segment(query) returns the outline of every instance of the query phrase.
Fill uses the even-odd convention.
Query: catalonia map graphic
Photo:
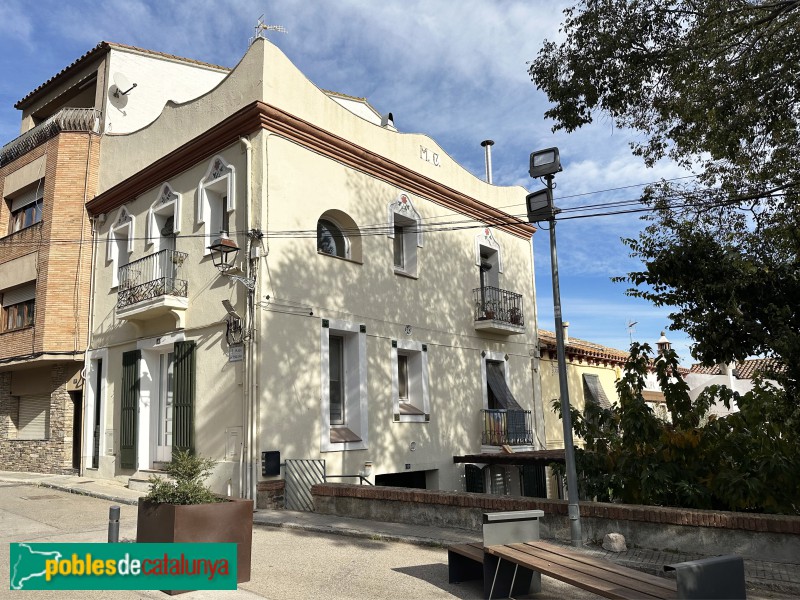
[[[12,590],[21,590],[26,589],[25,585],[29,580],[39,578],[44,578],[46,569],[44,563],[48,560],[60,560],[62,556],[61,552],[53,551],[45,552],[32,549],[30,545],[21,542],[20,544],[12,545],[11,554],[10,586]],[[36,589],[41,589],[38,585]]]

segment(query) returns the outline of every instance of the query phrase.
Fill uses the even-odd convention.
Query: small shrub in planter
[[[155,476],[150,478],[150,491],[139,503],[136,541],[142,543],[191,543],[237,543],[237,582],[242,583],[250,580],[251,561],[253,501],[215,495],[205,483],[215,463],[213,460],[196,456],[187,451],[175,450],[172,461],[163,469],[174,481]]]
[[[216,462],[212,459],[195,456],[188,451],[178,450],[174,453],[172,461],[165,466],[164,471],[171,477],[173,481],[154,475],[149,478],[150,490],[143,500],[154,503],[164,503],[182,505],[191,505],[215,503],[224,501],[224,499],[216,495],[208,488],[204,482],[209,477]]]

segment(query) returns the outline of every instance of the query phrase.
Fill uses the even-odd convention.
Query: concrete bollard
[[[108,540],[108,543],[119,543],[119,530],[120,510],[120,506],[114,505],[109,508]]]

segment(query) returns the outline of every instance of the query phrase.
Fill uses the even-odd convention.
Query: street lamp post
[[[557,210],[553,204],[552,194],[554,174],[561,171],[558,148],[551,148],[530,154],[530,176],[534,178],[544,177],[547,188],[528,195],[526,199],[528,218],[530,222],[549,220],[549,226],[553,296],[560,394],[567,480],[568,508],[572,545],[577,546],[582,545],[582,534],[581,530],[578,491],[567,377],[565,352],[556,243],[556,222],[555,217]]]

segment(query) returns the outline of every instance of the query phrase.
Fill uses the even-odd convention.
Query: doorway
[[[172,451],[174,383],[174,352],[170,351],[159,354],[159,360],[156,399],[153,422],[153,434],[150,438],[154,441],[153,456],[153,463],[169,462],[172,457]]]
[[[83,396],[82,390],[68,392],[73,405],[72,410],[73,414],[72,433],[72,442],[71,465],[73,469],[79,470],[81,466],[82,432]]]

